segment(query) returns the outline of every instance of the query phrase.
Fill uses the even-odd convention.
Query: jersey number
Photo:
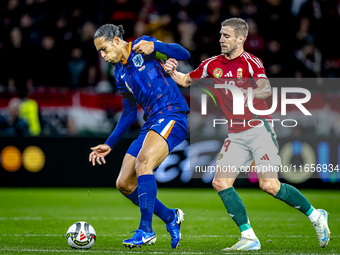
[[[227,151],[231,141],[229,140],[228,140],[224,143],[225,151],[226,153]]]

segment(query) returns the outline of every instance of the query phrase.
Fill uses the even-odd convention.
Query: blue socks
[[[155,200],[154,209],[154,214],[157,216],[166,224],[170,223],[174,218],[175,216],[172,210],[168,208],[161,202],[156,198]],[[125,195],[128,199],[132,201],[132,203],[138,206],[139,206],[138,191],[138,187],[129,195]]]
[[[139,229],[140,229],[146,232],[152,232],[152,220],[157,191],[156,181],[155,180],[154,175],[144,175],[137,177],[138,188],[138,192],[139,204],[141,215],[141,219]]]

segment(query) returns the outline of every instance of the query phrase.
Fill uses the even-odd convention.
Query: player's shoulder
[[[240,56],[241,59],[247,62],[253,66],[260,68],[264,68],[263,65],[262,60],[254,55],[248,52],[244,51]]]
[[[142,36],[136,39],[133,43],[134,44],[135,44],[143,40],[146,41],[157,41],[157,39],[151,36],[147,36],[146,35]]]
[[[222,60],[222,54],[218,55],[217,55],[209,58],[203,61],[202,61],[201,65],[205,66],[206,65],[213,64],[217,63]]]

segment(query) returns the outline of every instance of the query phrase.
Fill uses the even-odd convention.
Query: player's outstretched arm
[[[190,57],[190,53],[185,49],[181,46],[179,44],[173,43],[170,44],[161,42],[154,39],[154,41],[150,41],[142,40],[133,46],[133,50],[138,53],[144,54],[145,55],[149,55],[155,51],[158,52],[162,53],[170,58],[174,58],[178,60],[184,60]]]
[[[174,72],[170,73],[171,78],[180,86],[185,88],[190,86],[192,83],[192,81],[189,75],[190,74],[184,74],[175,70]]]
[[[95,147],[91,148],[92,152],[90,153],[89,160],[94,167],[96,161],[101,166],[101,161],[105,164],[106,162],[104,157],[108,155],[113,147],[127,131],[135,120],[137,115],[137,107],[136,102],[133,96],[128,93],[123,93],[123,112],[119,120],[117,125],[112,133],[105,143],[106,144],[99,145]]]
[[[271,96],[271,87],[269,81],[270,80],[264,79],[258,79],[256,83],[258,87],[255,89],[253,89],[253,95],[252,93],[253,98],[262,99],[264,99],[270,96]],[[245,95],[248,93],[247,90],[243,89],[241,89]]]
[[[192,81],[189,75],[190,74],[184,74],[180,72],[177,72],[176,69],[178,65],[178,63],[176,60],[176,59],[171,58],[167,60],[164,66],[165,66],[165,70],[177,84],[185,88],[191,85]]]

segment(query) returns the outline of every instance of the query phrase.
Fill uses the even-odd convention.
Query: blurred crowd
[[[151,35],[164,42],[177,42],[190,51],[191,59],[180,63],[179,69],[184,72],[189,72],[198,66],[201,61],[213,55],[220,54],[219,39],[220,23],[229,17],[240,17],[246,19],[249,25],[249,35],[245,44],[245,50],[263,59],[268,77],[340,77],[340,52],[336,44],[336,29],[340,24],[340,1],[330,0],[233,0],[229,1],[215,0],[146,0],[140,1],[128,0],[6,0],[0,2],[0,84],[0,92],[15,92],[23,86],[29,89],[63,88],[95,90],[99,92],[114,92],[114,83],[112,67],[101,60],[93,44],[93,35],[100,25],[110,23],[124,25],[126,41],[132,41],[143,35]]]
[[[321,77],[331,78],[340,77],[340,52],[337,45],[336,28],[340,26],[340,0],[141,0],[1,0],[0,8],[0,98],[11,98],[6,110],[0,113],[0,135],[24,136],[29,135],[78,135],[83,120],[90,119],[88,115],[72,114],[61,107],[40,111],[36,101],[29,97],[29,94],[38,94],[75,91],[82,92],[112,93],[116,92],[112,65],[103,61],[93,45],[93,36],[99,26],[107,23],[122,24],[125,30],[124,40],[132,41],[143,35],[149,35],[167,43],[179,43],[191,53],[190,59],[179,63],[178,69],[183,72],[190,72],[204,60],[214,55],[220,54],[219,37],[221,22],[230,17],[241,17],[249,23],[249,34],[245,44],[245,50],[262,59],[268,76],[272,78],[291,77],[301,78],[306,77],[316,78],[317,89],[336,95],[334,92],[327,92],[328,88],[337,89],[337,82],[327,86]],[[102,127],[107,126],[105,133],[110,132],[118,121],[119,113],[109,111],[94,122]],[[340,113],[324,107],[318,115],[326,117],[336,113],[332,118],[335,125],[326,124],[331,128],[339,123]],[[340,138],[340,131],[331,131],[323,128],[326,137],[335,134]],[[320,133],[317,124],[313,124],[310,133],[314,135]],[[315,116],[314,120],[319,123],[329,123]],[[98,127],[94,126],[90,132],[98,132]],[[309,122],[302,125],[307,131]],[[286,136],[293,135],[287,132]]]

